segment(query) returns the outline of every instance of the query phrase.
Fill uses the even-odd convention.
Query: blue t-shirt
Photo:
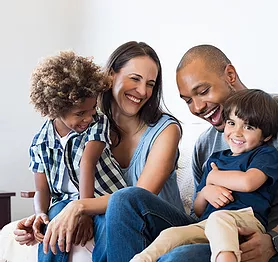
[[[206,179],[211,169],[210,162],[214,162],[220,170],[239,170],[245,172],[251,168],[255,168],[261,170],[268,178],[266,182],[258,189],[252,192],[243,192],[233,191],[234,201],[221,208],[217,209],[208,203],[208,204],[204,212],[200,218],[201,220],[205,219],[213,212],[220,209],[231,210],[236,210],[248,207],[252,207],[256,217],[265,227],[267,224],[267,218],[270,208],[278,187],[278,152],[273,146],[263,145],[250,151],[233,157],[230,149],[214,153],[210,157],[207,162],[202,179],[197,189],[199,193],[206,184]]]

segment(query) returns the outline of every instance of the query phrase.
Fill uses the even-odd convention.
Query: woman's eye
[[[135,81],[139,81],[140,79],[136,77],[131,77],[131,79]]]

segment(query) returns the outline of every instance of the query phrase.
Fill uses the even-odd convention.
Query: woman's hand
[[[232,191],[227,189],[227,188],[221,186],[211,185],[206,185],[202,190],[204,197],[211,205],[218,209],[219,208],[227,205],[228,204],[232,201],[234,201],[234,199],[232,195]]]
[[[50,246],[51,251],[55,254],[57,253],[56,246],[57,240],[59,248],[63,253],[66,249],[66,253],[70,251],[73,240],[73,235],[76,228],[77,228],[80,217],[82,214],[82,206],[78,200],[76,200],[71,202],[55,217],[49,222],[43,241],[43,247],[44,253],[48,252]]]
[[[32,226],[34,222],[36,216],[34,215],[29,216],[31,217],[25,218],[23,219],[18,222],[17,227],[14,231],[15,236],[15,240],[21,245],[22,245],[26,244],[27,246],[36,244],[37,242],[34,236],[34,234]]]
[[[49,223],[49,219],[48,215],[44,213],[39,213],[41,214],[37,214],[35,220],[33,224],[33,228],[34,236],[37,242],[41,243],[42,242],[43,242],[44,235],[42,234],[41,229],[42,225],[47,225]]]

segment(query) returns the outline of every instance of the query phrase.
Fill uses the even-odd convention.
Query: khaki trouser
[[[238,261],[241,261],[241,253],[239,246],[238,227],[248,227],[261,232],[265,233],[265,229],[261,223],[254,216],[252,208],[248,207],[240,210],[221,210],[213,212],[207,219],[197,223],[186,226],[169,228],[161,232],[160,234],[153,243],[140,253],[135,256],[131,261],[134,262],[155,262],[161,256],[178,246],[187,244],[204,243],[210,243],[211,250],[212,252],[211,261],[216,261],[216,258],[220,252],[227,251],[234,252]]]

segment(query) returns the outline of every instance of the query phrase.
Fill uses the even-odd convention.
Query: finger
[[[222,201],[220,201],[222,200],[218,198],[218,200],[217,198],[215,202],[220,206],[218,207],[221,207],[225,206],[225,203]]]
[[[247,252],[243,252],[241,255],[241,260],[242,262],[246,261],[251,262],[249,261],[254,261],[256,258],[256,252],[255,254],[254,250],[251,250]]]
[[[227,191],[222,192],[223,195],[227,198],[228,198],[229,201],[233,202],[234,200],[233,195],[232,197],[231,191],[225,192]]]
[[[56,245],[58,241],[58,233],[57,235],[56,230],[53,230],[52,234],[51,232],[51,236],[49,242],[49,246],[51,250],[53,253],[54,254],[56,255],[57,254],[57,250]]]
[[[218,170],[218,169],[217,165],[213,162],[212,161],[210,165],[213,170]]]
[[[238,231],[240,235],[245,236],[249,236],[254,234],[255,233],[257,232],[253,229],[248,227],[238,227]]]
[[[46,255],[48,253],[49,247],[49,243],[51,236],[51,224],[49,224],[43,239],[43,251]]]
[[[36,217],[34,213],[33,215],[29,216],[26,220],[24,224],[26,227],[31,227],[32,226],[34,222]]]
[[[68,230],[66,234],[66,252],[70,252],[70,251],[72,244],[72,238],[73,232],[70,230]]]
[[[81,241],[81,236],[82,238],[81,234],[79,226],[78,226],[74,232],[73,231],[72,238],[72,243],[75,245],[79,245]]]
[[[58,246],[61,252],[64,252],[65,251],[65,247],[66,237],[65,233],[61,232],[60,232],[58,236]]]
[[[43,223],[47,225],[49,223],[49,219],[48,215],[44,214],[42,215],[41,216],[41,217],[43,221]]]
[[[216,209],[220,208],[220,207],[217,202],[213,202],[212,204],[214,208],[215,207]]]
[[[225,204],[223,205],[228,205],[226,204],[230,203],[230,201],[227,197],[222,194],[222,195],[219,196],[219,199]]]

